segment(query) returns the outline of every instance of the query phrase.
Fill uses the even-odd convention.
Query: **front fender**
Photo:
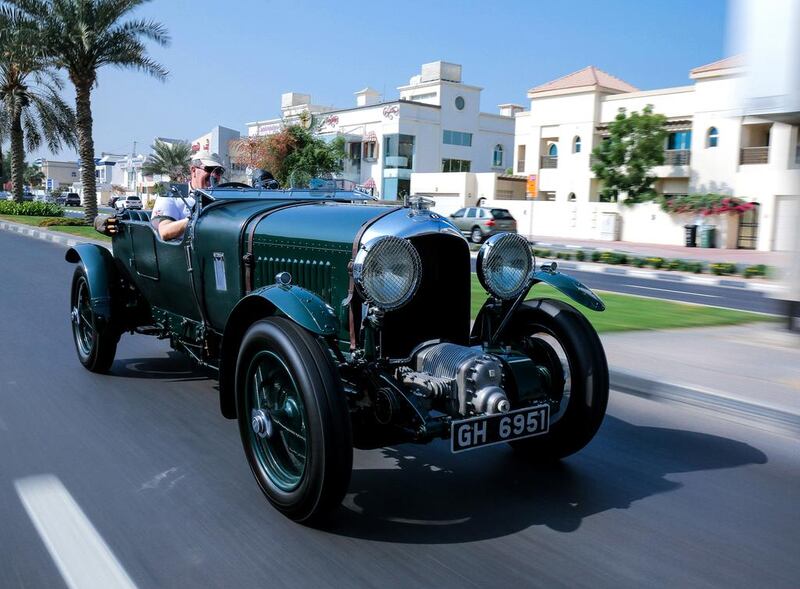
[[[540,270],[534,273],[533,278],[535,282],[542,282],[552,286],[575,301],[595,311],[605,311],[605,306],[602,300],[590,289],[576,279],[562,273],[553,271]]]
[[[107,324],[112,321],[112,300],[111,293],[112,285],[117,275],[113,255],[107,248],[94,244],[82,243],[69,248],[65,255],[65,261],[72,263],[80,263],[87,277],[91,298],[90,304],[93,312],[96,316]]]
[[[338,321],[333,308],[312,292],[298,286],[274,284],[257,289],[239,301],[230,314],[226,323],[223,335],[219,371],[219,387],[221,413],[227,418],[236,419],[236,410],[234,386],[236,361],[241,340],[249,327],[255,321],[279,313],[287,317],[300,326],[315,334],[326,337],[335,335],[338,331]]]

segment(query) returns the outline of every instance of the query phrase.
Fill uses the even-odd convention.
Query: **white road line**
[[[135,585],[115,556],[59,479],[52,475],[41,475],[15,480],[15,486],[19,497],[65,582],[72,589],[82,589],[95,588],[100,589],[135,588]]]
[[[696,293],[687,291],[675,290],[653,287],[639,285],[627,284],[622,284],[626,287],[642,289],[673,293],[687,295],[697,296],[711,298],[721,298],[720,296],[716,295]]]

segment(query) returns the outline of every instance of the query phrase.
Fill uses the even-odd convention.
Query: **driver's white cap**
[[[198,167],[224,167],[221,159],[217,153],[213,153],[211,154],[207,154],[193,155],[191,162],[193,166]]]

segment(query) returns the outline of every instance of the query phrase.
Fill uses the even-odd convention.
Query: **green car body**
[[[452,223],[419,203],[403,206],[377,202],[360,193],[327,190],[283,191],[233,187],[204,192],[181,241],[161,241],[146,211],[120,212],[112,253],[99,246],[81,243],[68,251],[67,260],[78,265],[73,283],[72,316],[79,356],[87,369],[101,371],[110,368],[118,338],[125,332],[155,335],[218,374],[221,411],[225,417],[239,420],[245,450],[258,483],[275,506],[297,521],[310,521],[337,504],[346,489],[351,457],[330,458],[333,447],[371,447],[404,442],[424,442],[451,435],[452,424],[514,409],[546,405],[553,416],[566,411],[564,360],[535,342],[529,350],[519,327],[530,325],[561,338],[562,355],[574,354],[580,334],[562,333],[565,318],[574,322],[578,331],[591,329],[579,313],[556,301],[522,302],[535,282],[548,282],[595,311],[603,308],[599,299],[581,284],[549,268],[530,273],[524,290],[513,301],[490,297],[472,329],[470,323],[470,253],[467,241]],[[412,296],[398,308],[381,309],[359,285],[357,261],[370,246],[390,237],[406,250],[410,242],[418,265]],[[602,389],[586,431],[558,450],[563,456],[587,443],[599,426],[607,396],[607,368],[597,339],[591,366],[570,365],[573,379],[586,369],[600,375],[594,389]],[[262,364],[276,383],[293,390],[270,401],[248,396],[250,376],[260,386]],[[464,392],[465,379],[477,379],[482,366],[492,366],[491,400],[482,402]],[[303,441],[277,447],[272,427],[293,422]],[[315,432],[341,432],[322,450],[316,449]],[[314,452],[323,452],[326,471],[321,471]],[[514,442],[518,446],[548,437],[544,435]],[[294,364],[293,348],[306,365]],[[316,372],[304,374],[310,364]]]

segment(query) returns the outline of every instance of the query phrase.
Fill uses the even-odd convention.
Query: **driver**
[[[191,194],[186,203],[181,199],[172,195],[160,196],[155,201],[151,216],[151,222],[158,232],[161,239],[167,241],[181,238],[188,224],[194,200]],[[190,190],[205,189],[219,182],[224,171],[221,160],[217,154],[199,156],[192,160],[190,168]]]

